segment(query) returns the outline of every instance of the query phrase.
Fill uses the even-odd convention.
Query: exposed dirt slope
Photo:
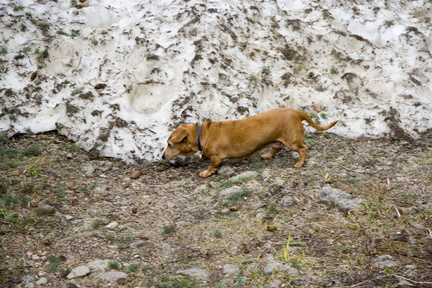
[[[196,174],[209,164],[197,159],[175,166],[162,162],[140,167],[126,165],[118,160],[94,157],[56,133],[27,135],[1,140],[0,159],[1,170],[0,203],[1,219],[0,286],[7,287],[327,287],[430,287],[432,282],[432,150],[430,146],[397,141],[362,139],[355,142],[326,133],[306,135],[306,142],[311,147],[305,167],[298,169],[291,168],[297,156],[285,150],[274,159],[263,162],[256,156],[240,162],[227,161],[219,173],[207,179],[199,179]],[[337,189],[364,201],[355,209],[347,213],[322,202],[322,192],[325,187]],[[81,276],[71,273],[78,265],[87,268]]]

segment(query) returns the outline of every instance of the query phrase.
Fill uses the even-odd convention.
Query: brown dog
[[[221,163],[223,158],[234,159],[243,159],[264,148],[272,148],[269,152],[261,156],[262,160],[270,158],[280,151],[285,146],[290,149],[299,153],[299,161],[293,167],[300,168],[304,163],[308,148],[303,142],[304,128],[302,121],[305,120],[314,128],[320,131],[328,130],[339,121],[335,121],[327,126],[321,126],[314,123],[310,116],[304,112],[288,108],[277,108],[262,113],[239,120],[223,121],[218,122],[208,121],[201,124],[197,123],[192,125],[181,124],[168,138],[168,146],[162,158],[169,160],[179,155],[189,156],[201,150],[204,158],[209,158],[211,162],[209,169],[200,173],[199,177],[208,177],[217,171]]]

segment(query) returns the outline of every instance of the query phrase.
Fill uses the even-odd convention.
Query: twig
[[[401,214],[400,213],[396,207],[393,208],[395,209],[399,219],[400,217],[401,219]]]
[[[417,284],[427,285],[431,285],[432,287],[432,282],[421,282],[410,279],[396,274],[394,274],[395,277],[411,282]]]

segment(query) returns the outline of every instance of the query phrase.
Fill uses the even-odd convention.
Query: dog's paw
[[[205,171],[203,171],[199,173],[199,177],[204,178],[208,177],[212,175],[212,173],[207,170]]]
[[[294,166],[294,168],[300,168],[304,165],[301,163],[296,163]]]

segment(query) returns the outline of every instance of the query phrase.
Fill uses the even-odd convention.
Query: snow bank
[[[228,1],[169,0],[157,1],[128,0],[118,1],[88,1],[89,7],[74,7],[68,2],[13,0],[0,4],[1,31],[0,58],[0,131],[7,131],[11,134],[57,130],[88,150],[94,150],[105,156],[119,157],[128,162],[153,161],[160,159],[168,134],[180,123],[241,118],[275,107],[286,106],[314,113],[317,121],[324,124],[336,119],[342,121],[330,131],[346,137],[399,137],[401,133],[414,137],[432,127],[432,85],[431,30],[432,4],[425,0],[400,2],[367,1],[364,5],[348,1]]]

